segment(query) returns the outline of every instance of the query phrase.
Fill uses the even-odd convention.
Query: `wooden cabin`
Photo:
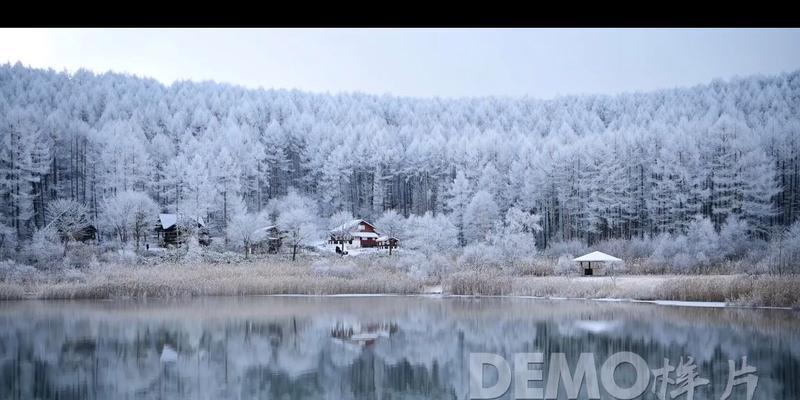
[[[161,213],[155,230],[159,240],[164,247],[169,246],[175,246],[179,247],[185,240],[185,236],[181,231],[181,225],[190,227],[192,223],[198,232],[198,240],[201,245],[205,246],[209,245],[211,241],[208,230],[202,218],[198,217],[185,217],[179,214]]]
[[[330,231],[328,243],[338,245],[352,245],[362,247],[377,247],[379,235],[376,231],[374,225],[362,219],[355,219],[339,226]]]
[[[94,225],[90,225],[92,224],[86,226],[72,235],[75,241],[84,242],[95,240],[97,239],[97,230]]]
[[[280,230],[274,225],[265,227],[261,228],[254,231],[251,238],[251,253],[256,254],[277,254],[282,245],[282,240],[286,232]]]

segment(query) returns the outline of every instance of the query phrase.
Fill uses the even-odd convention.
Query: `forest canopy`
[[[800,71],[774,76],[753,76],[692,87],[610,96],[570,96],[549,100],[489,97],[456,99],[379,96],[358,93],[320,94],[289,90],[255,90],[212,82],[179,82],[166,86],[154,80],[116,73],[58,72],[5,64],[0,68],[0,229],[6,244],[27,242],[48,223],[48,205],[59,199],[71,199],[86,206],[92,219],[98,219],[106,200],[118,193],[145,192],[162,211],[201,214],[215,232],[225,232],[232,203],[241,204],[250,212],[261,212],[271,200],[295,191],[316,200],[321,218],[344,210],[359,218],[374,220],[390,209],[404,216],[430,214],[451,216],[461,239],[475,235],[474,226],[488,215],[464,216],[490,209],[491,217],[501,219],[512,207],[540,217],[536,243],[542,248],[555,241],[579,240],[590,243],[602,240],[654,237],[664,233],[685,234],[698,216],[707,218],[718,232],[731,217],[745,222],[750,235],[767,240],[774,228],[792,225],[800,211]]]

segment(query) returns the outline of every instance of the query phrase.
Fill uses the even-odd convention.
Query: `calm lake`
[[[565,353],[572,371],[580,353],[593,353],[598,367],[613,353],[627,351],[640,355],[652,369],[661,368],[666,357],[674,367],[682,357],[693,356],[698,375],[710,382],[696,389],[694,399],[721,399],[729,376],[728,360],[736,360],[737,369],[744,355],[757,371],[756,399],[779,400],[800,399],[800,319],[796,311],[682,307],[610,302],[492,298],[385,297],[242,297],[133,301],[29,301],[0,303],[0,399],[464,399],[469,398],[469,357],[470,352],[499,353],[513,367],[514,353],[544,353],[545,361],[541,367],[546,381],[550,354]],[[736,386],[730,399],[745,399],[745,385]],[[641,398],[657,399],[652,380]],[[622,385],[632,370],[616,369]],[[513,398],[514,384],[504,398]],[[531,387],[544,386],[542,381],[530,383]],[[610,398],[601,386],[602,398]],[[562,389],[558,398],[567,398]]]

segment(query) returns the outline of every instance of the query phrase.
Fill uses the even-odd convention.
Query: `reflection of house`
[[[282,244],[282,239],[285,233],[281,231],[274,225],[258,229],[253,232],[251,240],[251,252],[258,254],[266,254],[264,253],[274,254],[278,252]]]
[[[370,323],[360,326],[345,326],[338,324],[331,330],[331,338],[364,346],[373,346],[377,340],[382,337],[389,337],[398,332],[398,325],[395,323]]]
[[[377,247],[377,240],[379,236],[372,224],[362,219],[355,219],[339,226],[330,231],[329,244],[345,244],[354,245],[362,247]]]
[[[185,217],[180,214],[159,214],[159,222],[155,229],[159,240],[163,246],[171,245],[174,246],[180,246],[185,240],[185,232],[192,229],[196,229],[198,240],[201,245],[209,245],[211,241],[209,235],[208,230],[202,218],[198,217]]]

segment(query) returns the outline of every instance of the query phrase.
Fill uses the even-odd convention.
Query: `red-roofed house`
[[[376,247],[378,244],[377,240],[379,236],[374,226],[370,223],[362,219],[355,219],[339,226],[330,231],[329,244],[354,245],[362,247]]]

